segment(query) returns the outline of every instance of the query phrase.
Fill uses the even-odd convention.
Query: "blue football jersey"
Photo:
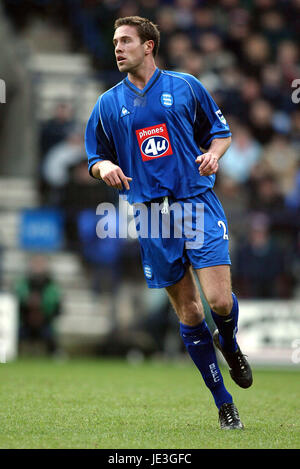
[[[90,175],[92,166],[98,161],[109,160],[120,166],[125,175],[132,178],[129,191],[125,190],[120,191],[122,195],[126,195],[129,203],[139,203],[166,196],[170,196],[179,199],[195,196],[214,186],[215,176],[200,176],[195,159],[203,153],[200,148],[207,149],[213,139],[229,137],[231,135],[229,127],[219,108],[207,91],[196,78],[189,74],[165,71],[157,69],[143,90],[139,89],[126,78],[100,96],[93,110],[87,125],[85,139]]]

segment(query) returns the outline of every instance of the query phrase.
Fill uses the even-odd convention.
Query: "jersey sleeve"
[[[194,137],[199,147],[206,149],[208,148],[212,140],[216,138],[223,138],[230,137],[231,135],[230,129],[220,109],[211,96],[201,83],[196,78],[191,76],[189,81],[193,91],[196,103],[194,127]]]
[[[92,112],[87,124],[85,134],[85,146],[88,159],[88,169],[91,176],[92,176],[92,166],[99,161],[105,160],[109,160],[115,163],[116,161],[116,154],[113,141],[110,137],[108,131],[105,130],[104,125],[103,118],[103,114],[100,115],[101,111],[100,109],[101,101],[101,96],[97,102]]]

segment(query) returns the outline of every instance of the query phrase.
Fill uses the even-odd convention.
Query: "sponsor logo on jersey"
[[[130,111],[124,106],[122,106],[120,117],[123,117],[130,114]]]
[[[165,156],[173,154],[167,128],[165,123],[157,125],[137,130],[136,129],[136,134],[143,161],[148,161]]]
[[[163,93],[162,94],[160,100],[162,105],[165,107],[171,107],[173,104],[173,97],[171,93],[165,92]]]
[[[227,122],[220,109],[216,111],[215,112],[215,113],[221,122],[225,125],[227,124]]]

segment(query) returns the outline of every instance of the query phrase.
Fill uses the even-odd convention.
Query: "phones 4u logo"
[[[2,104],[6,103],[6,85],[4,80],[0,79],[0,104]]]

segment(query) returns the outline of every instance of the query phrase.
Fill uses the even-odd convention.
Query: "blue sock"
[[[228,352],[234,352],[237,348],[236,335],[238,328],[238,324],[239,308],[237,299],[234,293],[232,293],[233,302],[233,306],[231,311],[229,315],[225,316],[218,315],[218,314],[211,310],[211,313],[219,332],[219,337],[220,343],[223,349]]]
[[[204,319],[200,324],[194,327],[188,326],[180,323],[180,334],[188,352],[201,374],[206,385],[211,392],[214,398],[216,405],[219,409],[223,403],[233,403],[232,397],[225,387],[221,373],[218,365],[211,334],[211,333]]]

